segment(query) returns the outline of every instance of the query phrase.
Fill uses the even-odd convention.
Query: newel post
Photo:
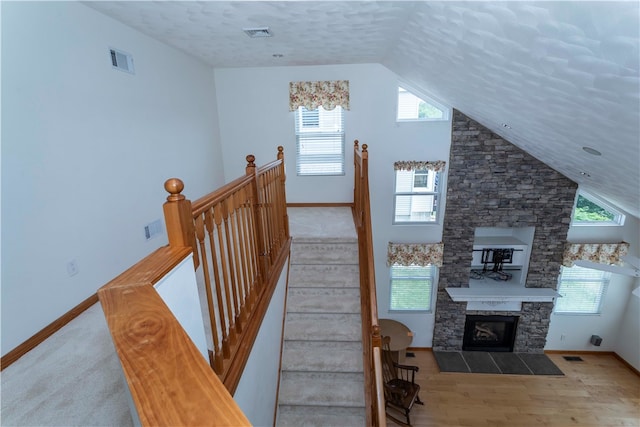
[[[281,185],[280,190],[282,199],[281,204],[283,211],[284,231],[285,237],[287,240],[290,236],[288,217],[286,197],[286,178],[284,158],[284,150],[283,146],[277,146],[278,153],[277,154],[277,159],[282,161],[280,166],[281,170]]]
[[[191,204],[181,193],[184,188],[184,184],[179,178],[172,178],[165,181],[164,188],[169,194],[166,201],[163,206],[164,213],[169,245],[173,247],[192,247],[194,256],[194,264],[198,264]]]
[[[362,166],[363,171],[363,175],[368,176],[368,145],[363,143],[361,151],[362,161],[363,165]]]
[[[253,227],[255,228],[253,231],[256,238],[256,242],[258,250],[258,255],[259,273],[263,282],[267,277],[267,253],[265,245],[264,226],[263,210],[261,209],[260,190],[260,184],[255,163],[255,156],[250,154],[246,156],[247,165],[246,168],[246,175],[252,177],[252,200],[254,216]]]
[[[362,161],[361,170],[361,200],[360,200],[362,209],[361,213],[363,222],[368,221],[368,217],[370,213],[369,189],[368,185],[369,181],[368,168],[368,144],[362,144],[361,149],[361,157]],[[365,226],[369,223],[367,222]]]

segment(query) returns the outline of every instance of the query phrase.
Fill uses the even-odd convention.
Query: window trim
[[[431,172],[438,174],[437,177],[438,182],[437,187],[438,191],[428,191],[422,190],[410,192],[398,192],[395,190],[397,186],[398,172],[403,172],[399,170],[394,170],[394,185],[393,200],[392,225],[397,225],[401,226],[408,225],[439,225],[441,222],[441,210],[444,181],[444,171],[439,171],[427,170],[427,172]],[[433,195],[436,206],[435,211],[435,221],[396,221],[396,209],[398,196],[415,196],[426,196]],[[412,180],[415,185],[415,172],[421,172],[424,170],[412,170],[413,175]],[[416,188],[414,185],[412,188]]]
[[[417,91],[407,84],[402,82],[398,82],[396,91],[395,114],[396,123],[415,122],[434,122],[449,121],[451,116],[449,108],[444,106],[442,103],[435,101],[432,97],[423,95],[420,91]],[[423,118],[399,118],[399,97],[400,89],[403,89],[426,103],[431,105],[441,111],[442,111],[442,118],[431,118],[427,117]]]
[[[413,265],[406,265],[394,264],[389,267],[389,298],[388,311],[395,313],[433,313],[435,310],[435,302],[439,270],[437,266],[430,264],[425,266]],[[393,271],[394,267],[420,267],[429,268],[430,275],[426,278],[428,281],[430,278],[430,285],[429,308],[412,309],[408,308],[393,308],[392,305],[393,286],[394,280]],[[424,277],[409,277],[409,279],[425,279]],[[401,279],[397,277],[396,279]]]
[[[595,311],[558,311],[558,299],[554,305],[553,314],[559,315],[598,316],[602,314],[602,310],[607,292],[611,277],[611,273],[577,266],[569,267],[562,266],[561,272],[558,278],[557,292],[561,295],[563,284],[578,283],[598,283],[601,285],[598,306]],[[583,270],[598,271],[602,274],[599,279],[591,278],[583,278],[577,277],[569,279],[563,279],[562,277],[565,269],[573,269],[576,268]],[[560,296],[557,298],[567,298],[564,296]]]
[[[591,227],[596,226],[619,227],[624,225],[626,217],[621,211],[599,197],[580,189],[576,194],[571,216],[571,222],[570,226],[581,226]],[[588,200],[613,214],[614,214],[614,219],[609,221],[578,221],[574,219],[578,202],[580,196]]]

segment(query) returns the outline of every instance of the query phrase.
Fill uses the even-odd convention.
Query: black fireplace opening
[[[512,352],[514,345],[518,320],[519,316],[478,315],[467,315],[466,318],[462,349],[465,351],[483,351],[506,352]]]

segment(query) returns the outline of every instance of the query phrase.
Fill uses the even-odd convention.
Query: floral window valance
[[[388,248],[387,265],[390,266],[395,264],[404,266],[415,265],[422,266],[433,265],[441,267],[443,259],[443,243],[417,243],[412,244],[400,243],[395,243],[389,242]]]
[[[336,106],[340,106],[346,110],[350,110],[349,101],[349,80],[340,80],[338,81],[325,81],[303,82],[290,82],[290,111],[296,111],[298,107],[303,106],[308,110],[313,110],[320,106],[327,110],[333,110]]]
[[[584,260],[604,264],[622,265],[622,261],[620,257],[628,253],[629,243],[623,242],[610,244],[593,244],[589,243],[573,244],[566,244],[563,259],[563,265],[570,268],[576,260]]]
[[[398,161],[394,163],[394,170],[404,170],[408,171],[417,170],[431,170],[437,172],[443,171],[445,167],[446,163],[445,161]]]

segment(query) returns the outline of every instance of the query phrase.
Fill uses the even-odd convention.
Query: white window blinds
[[[390,302],[390,310],[415,311],[430,311],[432,308],[432,304],[434,268],[432,265],[426,266],[410,265],[412,266],[391,265]]]
[[[308,110],[304,107],[299,107],[296,111],[295,129],[297,145],[296,154],[297,175],[344,175],[344,160],[345,156],[344,141],[344,111],[342,107],[338,106],[331,110],[326,110],[322,107],[312,110]]]
[[[566,267],[562,267],[559,283],[558,292],[561,296],[556,300],[555,309],[555,313],[574,314],[596,314],[600,313],[602,301],[610,278],[610,273],[597,270],[574,266],[570,268]]]

